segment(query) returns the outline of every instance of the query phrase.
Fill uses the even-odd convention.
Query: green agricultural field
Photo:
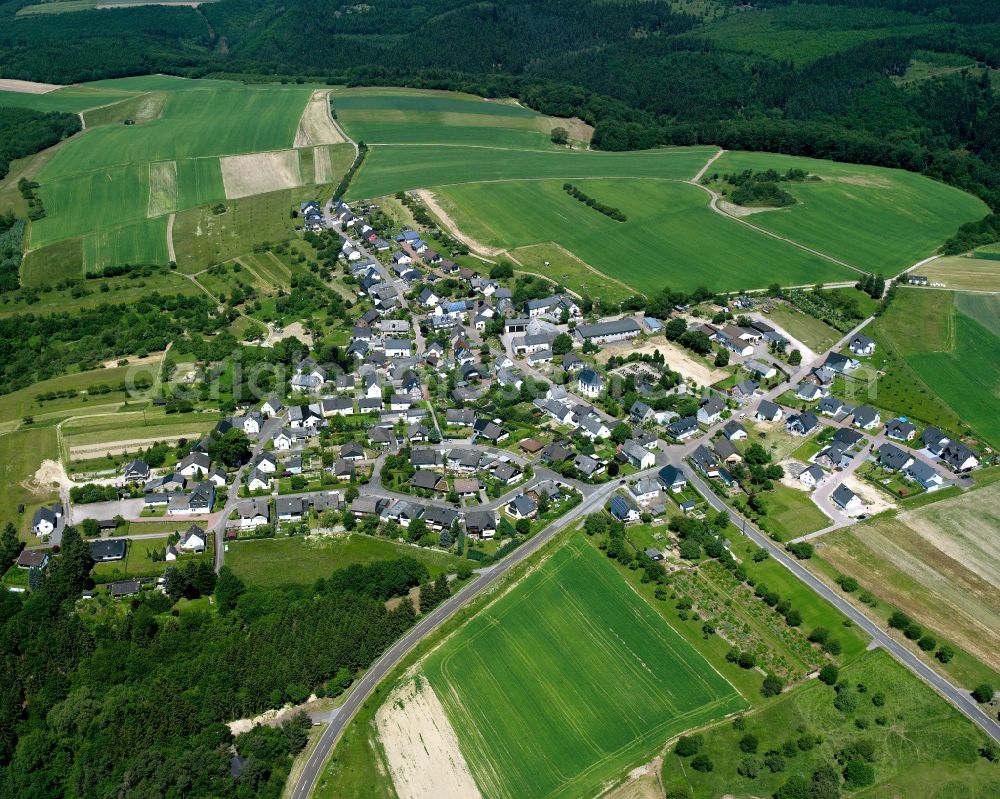
[[[406,144],[429,143],[469,145],[526,149],[553,149],[549,134],[553,127],[564,127],[572,139],[587,142],[593,130],[577,121],[556,119],[512,103],[491,101],[470,95],[432,91],[348,89],[333,92],[332,101],[338,120],[352,139],[370,144]]]
[[[143,220],[115,228],[104,229],[83,238],[83,265],[85,271],[98,271],[106,267],[119,264],[165,264],[168,258],[167,237],[167,217],[160,218]]]
[[[276,243],[287,240],[294,235],[294,220],[290,220],[289,211],[304,190],[284,190],[225,202],[225,212],[217,215],[211,207],[200,207],[178,212],[174,225],[173,238],[179,271],[190,273],[249,253],[254,244],[265,242]]]
[[[161,115],[168,95],[165,91],[142,93],[134,97],[86,111],[83,115],[86,127],[90,128],[102,125],[123,124],[128,120],[135,124],[142,124],[157,118]]]
[[[444,706],[478,786],[485,797],[576,797],[599,793],[602,785],[651,755],[671,735],[747,706],[737,692],[616,573],[613,566],[581,537],[575,537],[511,591],[480,613],[428,658],[423,671]]]
[[[958,311],[981,325],[996,335],[1000,337],[1000,296],[994,295],[972,294],[961,293],[955,295],[955,304]]]
[[[136,94],[135,90],[92,84],[88,85],[69,86],[42,94],[36,94],[8,91],[0,91],[0,105],[18,106],[46,112],[66,112],[75,113],[125,100]]]
[[[611,219],[565,193],[562,182],[537,180],[453,186],[438,190],[458,227],[469,236],[489,246],[507,249],[553,240],[604,273],[613,274],[648,295],[666,286],[689,291],[703,284],[712,290],[762,288],[775,281],[790,286],[850,278],[848,270],[772,237],[766,236],[714,213],[708,207],[709,195],[700,189],[682,182],[655,180],[581,180],[582,190],[602,203],[618,208],[628,217],[624,223]]]
[[[940,258],[919,269],[919,273],[927,276],[930,283],[941,284],[948,289],[999,292],[1000,288],[1000,254],[983,250],[976,250],[969,256],[955,256]]]
[[[679,147],[627,153],[563,151],[501,150],[495,148],[427,145],[395,146],[373,146],[349,190],[349,197],[355,199],[380,196],[406,190],[475,182],[552,178],[565,180],[593,177],[652,177],[679,180],[690,179],[718,149],[710,147]]]
[[[460,562],[456,556],[355,533],[342,536],[279,538],[231,542],[226,555],[226,564],[248,583],[264,587],[272,587],[292,584],[310,586],[318,579],[329,577],[333,571],[355,563],[363,563],[406,556],[415,558],[426,566],[432,577],[451,570]]]
[[[765,153],[728,152],[712,165],[711,172],[720,174],[750,170],[798,168],[819,176],[822,180],[782,184],[800,202],[788,208],[757,213],[747,218],[751,223],[868,271],[892,275],[933,253],[961,224],[981,218],[988,210],[982,201],[957,189],[910,172]]]
[[[75,237],[25,252],[21,268],[21,281],[24,286],[37,287],[58,284],[67,279],[80,279],[83,275],[83,237]]]
[[[928,687],[883,651],[875,650],[842,670],[841,677],[858,701],[854,710],[846,713],[833,707],[834,689],[814,680],[767,704],[745,718],[743,730],[726,723],[703,733],[701,751],[715,766],[709,773],[692,769],[690,760],[671,753],[665,757],[662,775],[665,789],[686,789],[694,799],[708,799],[723,796],[771,796],[792,774],[805,776],[807,786],[813,771],[822,764],[836,764],[835,753],[863,738],[874,743],[874,786],[849,795],[873,799],[885,797],[923,797],[927,799],[951,799],[955,797],[988,797],[1000,795],[1000,778],[994,765],[978,755],[984,735]],[[748,760],[760,760],[766,751],[782,751],[786,741],[792,741],[787,754],[783,754],[784,769],[776,772],[761,765],[753,779],[739,775],[737,769]],[[748,759],[739,742],[748,733],[758,738],[758,754]],[[820,744],[804,749],[796,743],[803,734],[819,735]],[[886,701],[878,708],[871,699],[879,693]],[[866,688],[863,694],[856,689],[859,684]],[[854,722],[860,718],[863,730]]]

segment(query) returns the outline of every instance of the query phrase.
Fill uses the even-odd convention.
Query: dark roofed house
[[[902,470],[913,460],[909,453],[892,444],[886,443],[881,446],[878,451],[879,465],[888,470],[894,472]]]
[[[854,410],[853,420],[853,424],[861,429],[870,430],[876,428],[881,424],[881,420],[879,412],[875,409],[869,406],[860,406]]]
[[[19,555],[16,562],[17,566],[22,569],[29,569],[33,568],[44,569],[47,565],[49,561],[49,552],[44,550],[30,550],[24,549]]]
[[[699,432],[698,419],[694,416],[688,416],[674,421],[669,424],[666,429],[667,434],[671,437],[678,440],[683,440]]]
[[[809,412],[790,416],[786,424],[786,430],[794,435],[805,436],[809,434],[818,427],[819,423],[818,419],[814,413]]]
[[[121,560],[125,558],[127,543],[125,539],[103,539],[101,540],[92,540],[88,542],[88,546],[91,558],[96,562],[108,562]]]
[[[921,439],[924,446],[929,452],[935,455],[940,455],[943,451],[946,445],[950,442],[950,438],[936,427],[930,426],[925,428],[921,435]]]
[[[886,435],[890,438],[902,441],[911,441],[916,435],[917,427],[910,422],[902,418],[895,418],[886,423]]]
[[[473,538],[486,539],[491,539],[495,536],[496,530],[496,517],[494,511],[468,511],[465,515],[465,525],[467,534]]]
[[[850,428],[842,427],[836,431],[832,439],[833,442],[843,445],[846,450],[856,446],[865,440],[862,434]]]
[[[975,468],[979,465],[979,461],[976,455],[969,447],[962,443],[957,441],[951,441],[945,447],[941,454],[942,460],[956,472],[963,472],[971,470]]]
[[[138,593],[140,589],[140,582],[136,579],[131,579],[122,581],[114,582],[109,585],[109,591],[112,597],[117,597],[131,596]]]
[[[442,491],[447,489],[447,483],[438,473],[423,469],[418,469],[410,480],[410,484],[415,488],[423,490],[429,490]]]

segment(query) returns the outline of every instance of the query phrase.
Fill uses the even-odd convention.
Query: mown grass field
[[[399,146],[386,145],[373,147],[350,187],[349,197],[356,199],[381,196],[404,190],[489,181],[555,178],[566,180],[593,177],[652,177],[684,180],[692,178],[717,149],[710,147],[680,147],[628,153],[566,151],[502,150],[496,148],[428,145]]]
[[[855,577],[863,587],[876,595],[882,602],[905,611],[944,640],[951,641],[996,671],[1000,670],[1000,551],[995,544],[1000,532],[1000,484],[993,485],[885,518],[873,519],[823,537],[818,554],[841,573]],[[960,664],[956,661],[946,667],[950,673]],[[974,680],[960,678],[964,685]]]
[[[1000,296],[975,294],[956,294],[955,303],[957,311],[978,323],[996,335],[1000,337]]]
[[[773,168],[782,172],[790,168],[800,168],[823,179],[781,185],[800,202],[788,208],[753,214],[747,221],[866,270],[892,275],[928,256],[963,223],[981,218],[988,211],[982,201],[966,193],[918,174],[897,170],[772,154],[730,151],[714,163],[710,171],[719,174]]]
[[[543,243],[517,248],[509,251],[509,255],[528,272],[543,275],[557,281],[561,285],[581,296],[586,295],[600,299],[605,306],[625,300],[635,293],[631,287],[602,273],[584,262],[564,248],[551,243]]]
[[[579,181],[581,190],[601,202],[624,211],[627,222],[615,221],[566,194],[562,181],[520,181],[458,185],[437,190],[460,229],[479,242],[506,249],[553,240],[589,264],[628,283],[649,295],[666,286],[688,291],[702,284],[712,290],[764,288],[774,280],[784,285],[809,284],[851,278],[846,269],[772,237],[765,236],[710,211],[706,192],[682,182],[658,180],[593,180]]]
[[[829,519],[815,504],[808,493],[776,483],[773,491],[766,493],[764,499],[767,510],[766,519],[768,530],[781,536],[782,540],[788,540],[823,528],[831,523]]]
[[[491,101],[471,95],[433,91],[401,90],[345,89],[332,92],[332,105],[342,126],[355,141],[363,141],[369,144],[388,143],[398,144],[435,143],[540,149],[554,149],[548,134],[554,126],[563,126],[569,133],[571,138],[589,142],[591,130],[585,125],[556,119],[512,103]]]
[[[356,563],[364,563],[407,556],[417,559],[426,566],[433,578],[455,567],[459,561],[457,557],[434,551],[359,534],[348,534],[335,536],[304,538],[300,537],[264,539],[230,543],[226,556],[226,564],[248,583],[264,587],[287,585],[311,585],[318,579],[328,577],[335,570]]]
[[[601,785],[647,757],[673,734],[746,706],[740,695],[616,574],[612,565],[580,536],[569,541],[517,587],[482,612],[428,658],[423,671],[442,702],[475,778],[485,797],[576,797],[598,793]]]
[[[58,459],[57,432],[52,428],[31,428],[0,435],[0,526],[12,521],[22,539],[29,540],[31,536],[31,518],[40,505],[58,501],[58,491],[50,486],[34,484],[31,479],[44,459]],[[24,503],[24,514],[18,514],[18,506]]]
[[[662,775],[665,789],[686,788],[695,799],[706,799],[724,796],[771,796],[792,775],[804,775],[808,784],[813,771],[822,764],[836,764],[835,753],[862,738],[875,743],[875,784],[850,795],[868,799],[918,796],[926,799],[983,798],[999,795],[1000,778],[995,767],[977,754],[984,736],[931,689],[882,651],[873,651],[841,671],[841,676],[858,696],[857,709],[847,714],[833,708],[834,690],[815,680],[766,704],[745,718],[745,731],[725,723],[703,733],[702,752],[715,764],[711,772],[700,772],[690,768],[690,761],[671,753],[664,760]],[[747,757],[738,744],[747,733],[758,738],[758,758],[766,751],[781,750],[785,741],[793,741],[792,756],[785,758],[785,770],[775,773],[764,767],[754,779],[741,776],[736,770]],[[803,752],[795,743],[805,733],[821,736],[821,743]],[[876,708],[871,699],[877,693],[885,696],[885,705]],[[854,721],[861,718],[865,729],[860,730]],[[858,684],[865,686],[865,693],[855,691]],[[876,716],[885,719],[885,724],[875,724]]]
[[[939,283],[950,289],[1000,292],[1000,256],[996,253],[980,253],[976,251],[970,256],[954,256],[937,259],[924,267],[919,267],[919,273],[926,275],[931,283]]]

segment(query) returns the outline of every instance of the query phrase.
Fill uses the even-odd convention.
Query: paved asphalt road
[[[617,482],[606,484],[586,497],[582,503],[522,545],[488,572],[481,573],[436,609],[421,618],[414,627],[379,658],[367,671],[323,733],[318,744],[310,756],[291,793],[292,799],[308,799],[329,756],[343,730],[385,675],[424,638],[449,618],[459,609],[491,586],[511,568],[537,551],[558,533],[581,518],[601,507],[617,486]]]
[[[839,595],[791,556],[780,546],[776,544],[722,502],[700,476],[686,469],[686,473],[692,483],[716,510],[726,510],[737,527],[758,546],[766,548],[772,557],[817,594],[830,603],[865,632],[880,646],[885,649],[903,665],[934,689],[981,728],[996,742],[1000,744],[1000,724],[986,714],[969,693],[955,686],[935,671],[907,648],[892,637],[853,605]]]

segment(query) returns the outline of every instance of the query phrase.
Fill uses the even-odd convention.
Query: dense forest
[[[163,71],[190,76],[217,75],[252,79],[319,80],[356,84],[399,84],[471,91],[486,96],[514,96],[548,114],[580,117],[596,126],[593,147],[609,150],[640,149],[663,144],[714,143],[733,149],[756,149],[897,167],[921,172],[976,193],[995,210],[1000,209],[1000,105],[986,68],[1000,68],[1000,4],[966,0],[831,0],[794,4],[787,0],[761,0],[751,8],[740,0],[713,0],[707,7],[729,11],[731,35],[713,35],[713,26],[665,1],[625,0],[610,6],[599,0],[401,0],[359,5],[350,0],[278,3],[274,0],[224,0],[195,9],[152,7],[19,17],[13,14],[35,0],[0,2],[0,74],[26,79],[65,82]],[[774,28],[799,32],[804,48],[817,43],[818,57],[794,59],[763,37],[739,36],[741,19],[751,26],[764,15]],[[968,71],[950,70],[910,84],[895,81],[924,53],[947,54],[982,66]],[[849,34],[829,45],[824,37],[834,32]],[[997,225],[989,223],[975,235],[990,235]]]
[[[39,588],[28,595],[0,593],[0,798],[5,799],[102,799],[109,796],[156,797],[279,797],[294,755],[305,746],[308,723],[297,720],[233,737],[225,723],[287,702],[301,702],[313,691],[339,693],[416,619],[409,601],[387,611],[384,595],[399,595],[428,577],[425,568],[410,557],[356,568],[347,575],[334,574],[317,589],[259,590],[247,587],[225,568],[217,580],[210,569],[200,585],[183,584],[183,591],[145,591],[115,614],[102,615],[87,601],[74,608],[88,582],[91,563],[87,543],[70,527]],[[214,591],[217,613],[177,609],[174,604],[184,595],[196,597]],[[369,571],[377,567],[382,590],[376,598],[368,588]],[[238,776],[230,774],[235,756]],[[3,538],[0,553],[8,560]]]
[[[11,161],[34,153],[51,146],[81,129],[81,123],[78,115],[66,113],[45,113],[26,109],[0,106],[0,180],[7,175]]]

